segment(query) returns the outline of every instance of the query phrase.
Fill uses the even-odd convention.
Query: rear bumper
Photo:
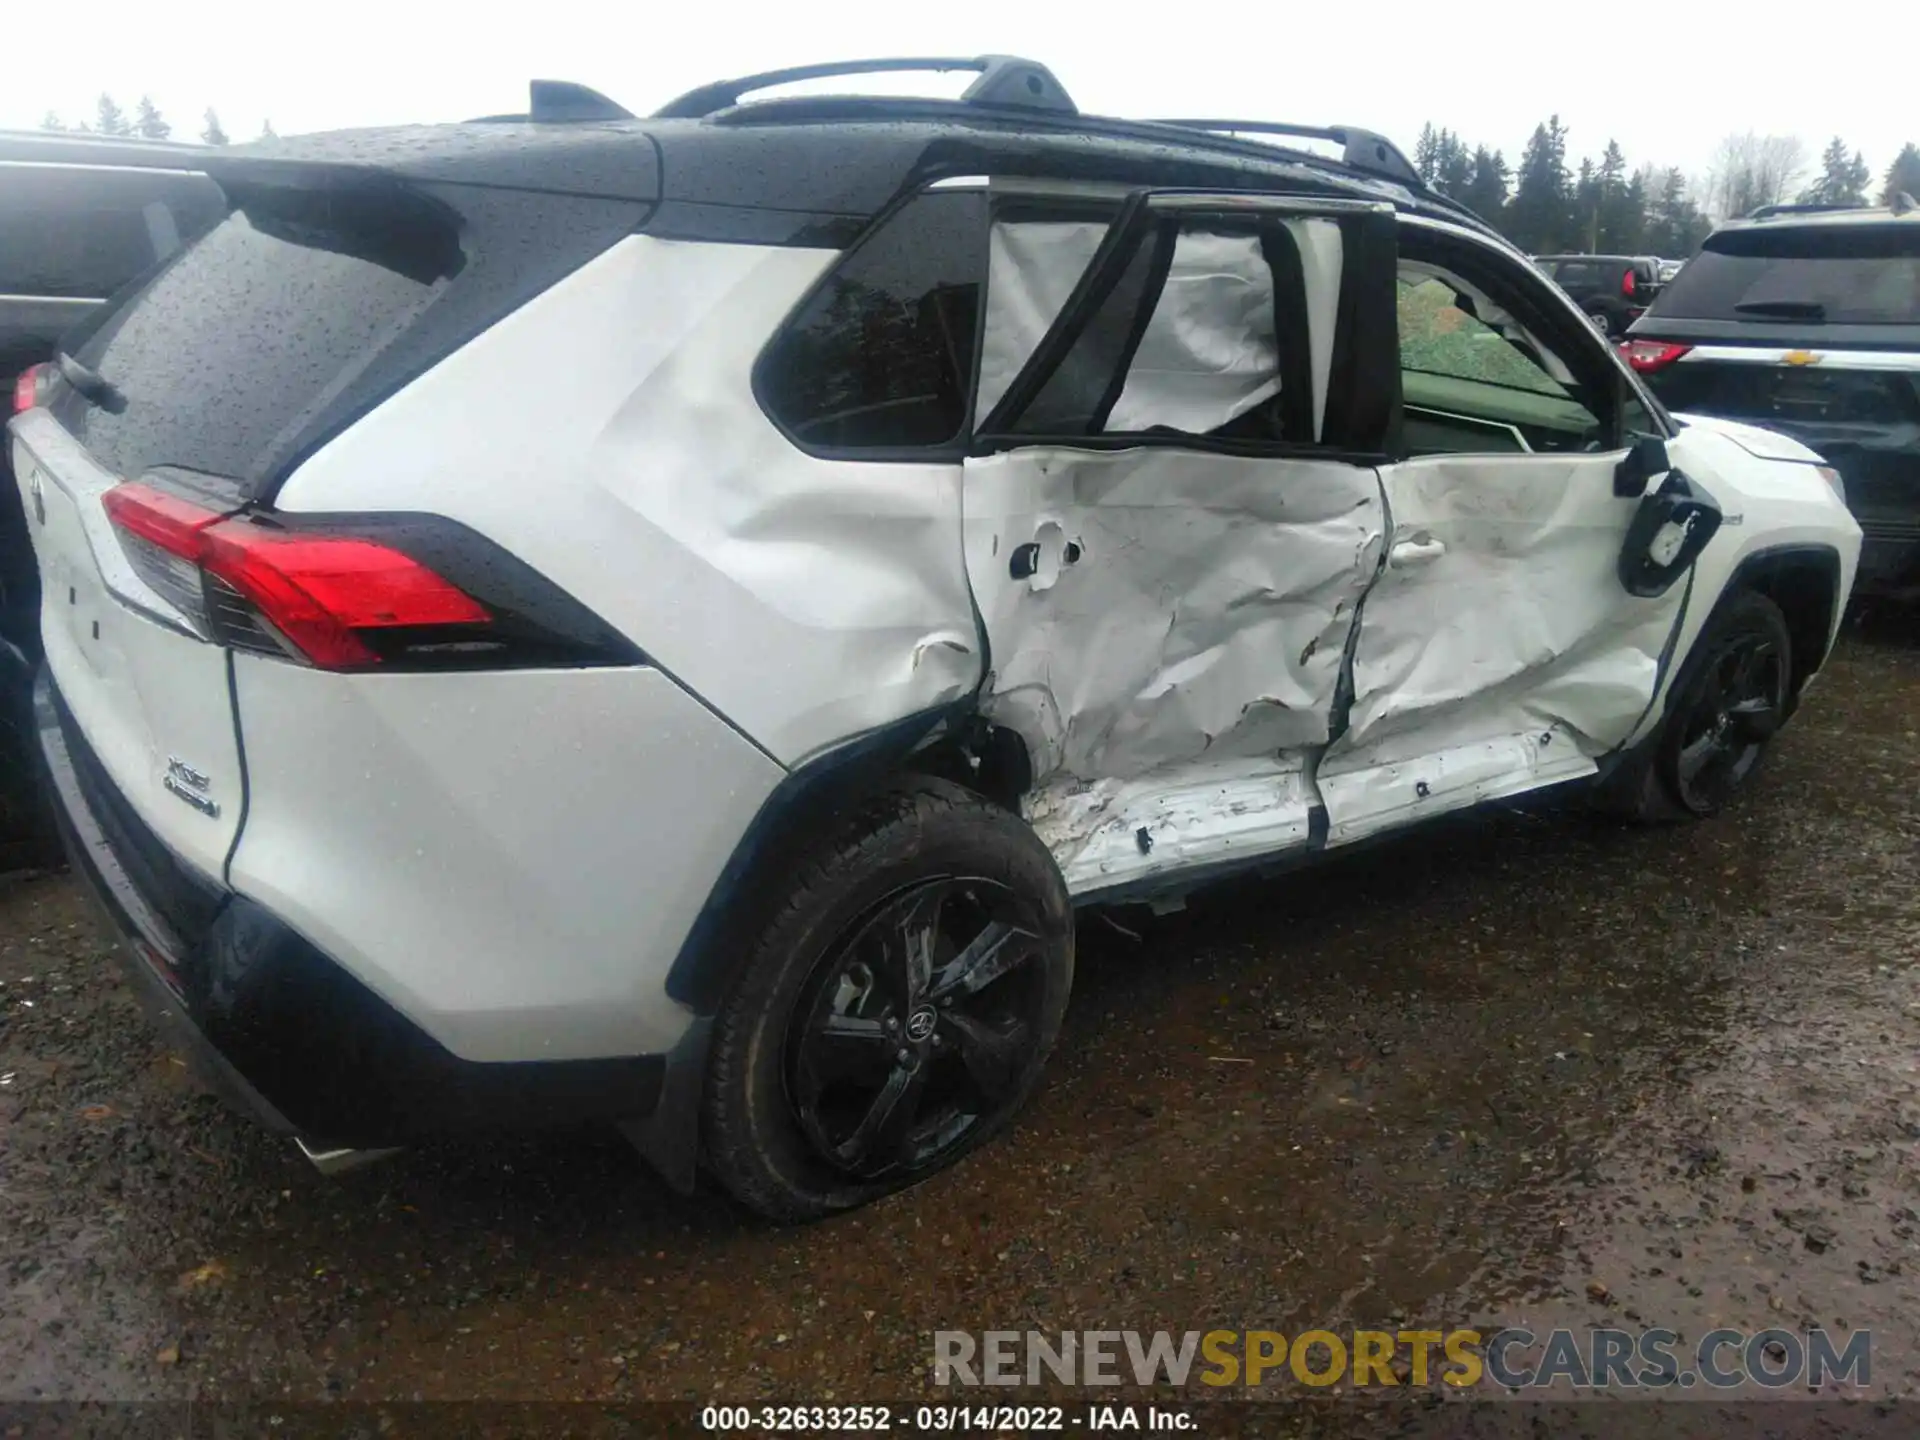
[[[646,1119],[659,1107],[668,1057],[652,1055],[589,1060],[478,1063],[454,1055],[262,906],[192,872],[141,823],[92,756],[43,668],[34,691],[34,720],[52,808],[73,867],[86,880],[122,943],[122,956],[144,1006],[165,1037],[224,1095],[274,1129],[316,1145],[364,1148],[397,1145],[459,1131]]]

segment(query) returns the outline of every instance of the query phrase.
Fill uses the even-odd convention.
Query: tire
[[[810,1220],[854,1207],[938,1173],[1004,1129],[1035,1088],[1064,1016],[1074,968],[1073,916],[1064,882],[1049,852],[1020,818],[949,781],[911,779],[849,811],[807,848],[715,1019],[701,1117],[706,1167],[733,1197],[761,1216],[781,1224]],[[912,943],[930,935],[925,952]]]
[[[1719,813],[1752,778],[1772,738],[1790,713],[1791,638],[1779,606],[1760,594],[1743,590],[1726,599],[1704,628],[1675,683],[1655,753],[1654,768],[1662,797],[1683,817],[1703,818]]]
[[[1588,313],[1588,319],[1598,329],[1602,336],[1610,340],[1616,338],[1613,324],[1609,315],[1604,310],[1595,310]]]

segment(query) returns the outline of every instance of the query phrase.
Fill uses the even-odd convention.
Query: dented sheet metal
[[[968,461],[964,497],[967,567],[990,641],[992,670],[984,703],[988,716],[1022,735],[1037,780],[1132,780],[1197,762],[1278,754],[1326,743],[1341,661],[1357,603],[1377,565],[1385,518],[1375,471],[1329,462],[1259,459],[1158,449],[1106,452],[1037,448]]]
[[[1593,771],[1595,759],[1628,740],[1652,700],[1667,643],[1680,615],[1685,585],[1651,601],[1629,596],[1614,572],[1634,505],[1611,491],[1618,455],[1576,454],[1561,456],[1447,456],[1413,460],[1381,471],[1393,527],[1387,565],[1365,602],[1354,658],[1354,698],[1347,729],[1316,771],[1335,843],[1411,818]]]

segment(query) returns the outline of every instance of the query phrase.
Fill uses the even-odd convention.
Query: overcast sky
[[[35,126],[50,108],[69,122],[89,117],[103,88],[131,114],[137,96],[148,92],[179,133],[196,132],[209,105],[236,140],[253,137],[266,117],[280,133],[462,117],[524,108],[528,77],[578,79],[642,112],[705,80],[821,60],[881,55],[1021,53],[1048,63],[1084,110],[1138,116],[1178,114],[1354,123],[1381,131],[1409,151],[1427,119],[1517,158],[1534,125],[1555,111],[1570,128],[1573,157],[1597,153],[1616,137],[1633,165],[1651,161],[1704,174],[1722,135],[1744,131],[1800,134],[1812,156],[1836,133],[1863,151],[1877,183],[1902,141],[1920,139],[1920,110],[1914,106],[1912,0],[1742,7],[1729,0],[1656,0],[1639,4],[1351,1],[1329,4],[1242,3],[1093,5],[1086,0],[976,0],[964,6],[912,0],[756,0],[678,5],[567,0],[428,6],[401,0],[337,0],[297,5],[258,0],[196,0],[185,6],[93,0],[79,20],[13,27],[17,38],[0,96],[0,125]]]

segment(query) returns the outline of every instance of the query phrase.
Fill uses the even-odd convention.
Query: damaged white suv
[[[705,1168],[746,1205],[775,1218],[817,1217],[927,1175],[999,1130],[1035,1086],[1069,996],[1076,904],[1174,895],[1231,868],[1291,862],[1477,803],[1580,780],[1636,814],[1711,814],[1743,780],[1826,656],[1853,579],[1860,534],[1814,453],[1760,429],[1667,415],[1527,257],[1421,183],[1394,148],[1363,131],[1082,117],[1040,65],[990,57],[963,100],[742,97],[778,82],[875,62],[708,85],[644,120],[579,87],[538,83],[529,115],[251,146],[209,163],[232,205],[225,223],[91,321],[17,393],[13,453],[44,581],[41,742],[74,857],[112,910],[155,1011],[231,1090],[327,1164],[458,1128],[600,1118],[620,1123],[677,1185]],[[1287,137],[1335,142],[1340,159],[1282,147]]]

